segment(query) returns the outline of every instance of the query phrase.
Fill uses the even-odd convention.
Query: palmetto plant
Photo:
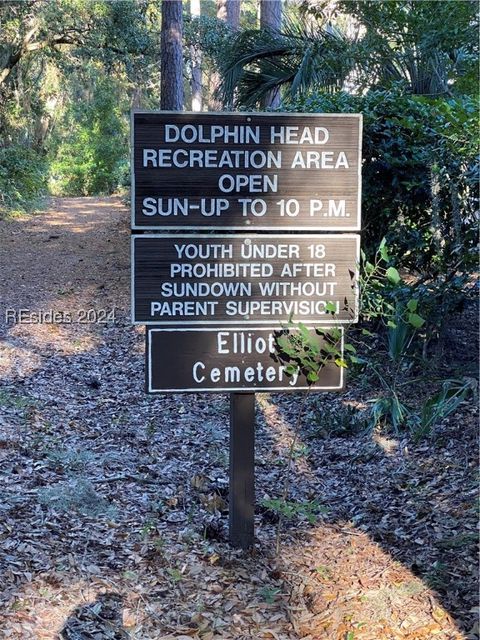
[[[341,32],[331,27],[322,28],[300,19],[286,18],[281,32],[265,29],[260,30],[248,29],[240,32],[232,42],[224,57],[221,70],[223,78],[221,89],[223,100],[229,102],[233,95],[235,107],[254,107],[273,89],[282,89],[283,97],[287,99],[296,97],[316,85],[332,90],[341,88],[352,68],[352,56],[347,52],[345,39]]]
[[[409,94],[437,96],[451,94],[451,86],[470,58],[473,63],[477,39],[475,23],[476,10],[474,3],[445,0],[441,3],[430,0],[419,2],[409,0],[387,0],[383,2],[361,1],[339,2],[364,26],[364,35],[360,46],[361,57],[358,61],[364,72],[364,80],[369,78],[378,87],[387,88],[394,83],[402,83]]]
[[[326,19],[322,9],[322,2],[312,5],[306,13],[286,17],[281,31],[247,29],[238,33],[222,56],[223,99],[237,107],[253,108],[272,90],[281,89],[284,102],[289,101],[308,91],[321,89],[333,91],[344,87],[347,81],[350,88],[360,91],[373,87],[385,88],[401,83],[410,94],[438,96],[451,94],[453,84],[463,76],[475,75],[477,30],[475,2],[446,0],[442,2],[401,0],[370,1],[340,0],[335,5],[347,16],[347,24],[354,22],[357,26],[352,37],[352,29],[343,32],[340,28],[342,20]]]

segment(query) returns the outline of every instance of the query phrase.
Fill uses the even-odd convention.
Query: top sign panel
[[[360,229],[362,116],[358,114],[301,114],[134,112],[132,116],[132,228],[136,230],[189,230],[304,230],[351,231]]]

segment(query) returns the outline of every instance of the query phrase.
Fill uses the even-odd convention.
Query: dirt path
[[[62,200],[52,199],[49,210],[33,217],[24,217],[0,224],[0,258],[6,276],[0,280],[0,297],[1,303],[0,326],[1,336],[18,318],[24,324],[8,331],[9,336],[22,337],[54,352],[67,355],[73,347],[72,340],[80,339],[77,334],[96,334],[95,313],[86,314],[90,308],[98,313],[103,309],[110,311],[116,306],[123,315],[128,311],[129,261],[129,235],[126,211],[119,198],[71,198]],[[47,315],[44,322],[36,322],[35,315],[55,311],[54,323]],[[81,328],[82,321],[93,326]],[[23,318],[19,318],[20,310],[24,310]]]
[[[143,393],[143,330],[129,325],[129,229],[128,212],[118,198],[53,199],[49,210],[39,215],[0,222],[0,378],[0,637],[29,640],[85,638],[149,640],[186,639],[366,640],[475,638],[475,529],[476,409],[468,406],[440,428],[435,444],[410,442],[378,436],[323,437],[333,418],[344,415],[349,406],[363,406],[366,391],[352,385],[346,396],[323,395],[310,401],[297,452],[291,490],[299,513],[286,525],[280,557],[274,555],[276,513],[260,505],[263,499],[278,498],[300,396],[258,394],[256,549],[249,555],[231,551],[226,544],[228,480],[228,398],[222,395],[174,395],[151,398]]]

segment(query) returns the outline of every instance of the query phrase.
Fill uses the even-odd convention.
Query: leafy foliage
[[[309,24],[292,18],[285,19],[281,34],[267,29],[250,29],[242,31],[232,40],[221,61],[221,70],[224,79],[222,89],[224,97],[235,95],[234,104],[238,107],[253,108],[273,89],[283,88],[285,99],[293,99],[304,94],[311,85],[333,88],[340,88],[348,73],[349,69],[343,53],[345,42],[340,32],[333,29],[313,29]]]
[[[371,86],[372,77],[377,87],[389,89],[393,83],[401,82],[408,93],[419,95],[450,95],[455,84],[467,76],[474,78],[478,43],[476,19],[477,10],[475,2],[447,0],[440,3],[433,0],[424,0],[420,2],[406,2],[402,0],[389,0],[382,2],[367,0],[349,0],[338,3],[340,9],[354,18],[364,29],[358,50],[359,64],[363,72],[360,77],[363,86]]]
[[[272,89],[283,88],[284,100],[299,98],[309,90],[334,90],[348,87],[357,91],[369,89],[389,90],[396,84],[401,84],[404,92],[408,94],[453,96],[455,85],[474,96],[476,91],[476,61],[478,54],[477,40],[476,3],[450,0],[440,3],[430,0],[411,2],[404,0],[390,0],[383,2],[367,0],[338,2],[332,12],[332,3],[325,1],[304,6],[303,17],[285,20],[281,33],[264,30],[243,30],[225,53],[223,68],[225,92],[230,93],[237,88],[236,105],[252,109]]]
[[[373,374],[381,385],[382,394],[370,401],[370,429],[380,426],[391,427],[397,435],[402,429],[410,429],[416,439],[428,436],[438,422],[456,410],[465,399],[476,392],[475,383],[469,378],[443,380],[439,391],[422,399],[419,407],[412,406],[408,401],[410,390],[420,381],[410,375],[426,365],[422,359],[429,329],[436,324],[436,318],[425,305],[421,287],[415,282],[409,284],[404,281],[396,269],[384,265],[390,261],[390,252],[383,240],[372,264],[363,256],[361,276],[361,315],[364,321],[376,326],[375,334],[365,328],[349,339],[356,344],[361,357],[347,353],[347,359],[352,365],[363,368],[363,377]]]
[[[32,149],[21,145],[17,144],[0,149],[0,211],[4,209],[27,208],[37,199],[39,195],[46,191],[48,175],[48,166],[44,156]]]
[[[340,349],[340,329],[317,329],[317,333],[324,337],[325,343],[323,348],[304,324],[291,321],[288,329],[277,336],[278,356],[287,363],[286,372],[292,374],[300,369],[311,385],[318,381],[320,369],[329,361],[334,361],[339,366],[362,370],[362,379],[367,380],[374,376],[383,390],[377,397],[370,400],[369,416],[351,408],[319,417],[320,433],[336,436],[350,436],[367,429],[392,428],[397,435],[403,430],[410,430],[416,439],[429,435],[438,422],[456,410],[461,403],[476,390],[472,380],[468,378],[444,380],[439,391],[422,399],[420,406],[414,407],[408,401],[409,389],[419,381],[411,376],[420,361],[426,339],[425,330],[431,319],[423,317],[423,300],[415,282],[408,284],[391,264],[391,251],[383,238],[371,263],[363,252],[360,268],[360,316],[364,324],[361,330],[347,330],[348,340],[344,339],[344,354]],[[294,458],[295,448],[292,444],[290,455]],[[372,325],[373,332],[365,327]]]
[[[70,105],[65,114],[63,128],[65,133],[52,149],[51,174],[51,188],[54,193],[60,195],[95,195],[114,191],[122,179],[122,169],[128,174],[125,157],[128,146],[127,127],[122,111],[122,104],[119,90],[111,80],[98,81],[94,96],[90,102]]]
[[[442,419],[450,415],[459,407],[462,402],[471,397],[478,402],[477,384],[476,381],[470,378],[465,378],[461,379],[450,379],[443,381],[440,391],[426,400],[421,408],[421,412],[414,425],[413,433],[416,439],[420,439],[430,434],[437,423]]]
[[[316,427],[313,436],[317,438],[337,437],[346,438],[358,435],[366,431],[369,426],[369,421],[365,412],[349,405],[344,405],[340,408],[328,408],[316,405],[313,410],[313,414]]]
[[[329,330],[319,329],[312,333],[303,323],[290,322],[286,329],[276,335],[277,353],[279,359],[288,363],[285,369],[286,375],[293,375],[298,371],[304,374],[308,383],[312,384],[318,381],[320,370],[329,362],[333,361],[339,366],[344,366],[340,350],[340,345],[342,334],[340,329],[334,328]],[[323,343],[319,341],[318,336],[323,337]]]
[[[115,516],[116,508],[97,492],[91,482],[82,477],[67,482],[57,483],[43,489],[39,493],[39,502],[47,508],[67,512],[77,512],[90,517],[95,517],[101,514],[107,514],[111,517]]]
[[[145,92],[149,98],[151,80],[156,76],[153,64],[157,57],[159,21],[158,6],[150,0],[106,2],[102,0],[87,2],[83,0],[29,0],[24,2],[3,3],[1,9],[0,54],[0,190],[2,207],[28,208],[30,202],[45,191],[48,179],[48,160],[55,156],[55,179],[59,193],[93,193],[112,192],[127,169],[128,146],[125,134],[131,102]],[[124,168],[120,170],[120,155],[123,159]]]
[[[226,21],[219,20],[215,17],[206,15],[202,15],[197,17],[186,16],[184,24],[184,36],[185,42],[188,47],[194,47],[201,50],[204,55],[208,58],[210,64],[219,66],[222,56],[228,46],[230,46],[233,34],[232,29]]]
[[[289,108],[294,111],[363,113],[364,122],[363,147],[363,180],[362,209],[365,247],[368,254],[385,236],[392,255],[396,256],[399,264],[428,278],[471,269],[476,243],[476,213],[479,195],[477,176],[478,166],[476,136],[478,110],[474,101],[467,97],[443,100],[404,95],[398,88],[387,92],[379,91],[371,92],[363,96],[354,96],[344,93],[335,94],[315,93],[304,99],[295,101]]]

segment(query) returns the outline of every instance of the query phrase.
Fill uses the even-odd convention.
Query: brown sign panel
[[[358,114],[309,114],[132,112],[132,228],[139,230],[193,229],[197,230],[310,230],[351,231],[360,230],[362,116]]]
[[[132,237],[132,310],[134,323],[172,326],[197,325],[267,326],[291,319],[317,325],[350,323],[357,320],[358,295],[356,277],[359,258],[359,236],[350,234],[332,235],[311,234],[305,235],[213,235],[209,234],[179,235],[146,234]]]
[[[278,349],[276,338],[281,330],[273,328],[195,328],[169,329],[156,327],[147,329],[146,361],[147,365],[146,391],[150,393],[178,392],[277,391],[297,391],[309,388],[316,391],[340,391],[344,385],[344,369],[331,361],[320,369],[318,382],[309,386],[304,374],[298,371],[288,376],[286,370],[287,363],[277,355]],[[310,335],[315,337],[321,349],[324,339],[311,328]],[[343,331],[341,341],[337,348],[343,353]]]

